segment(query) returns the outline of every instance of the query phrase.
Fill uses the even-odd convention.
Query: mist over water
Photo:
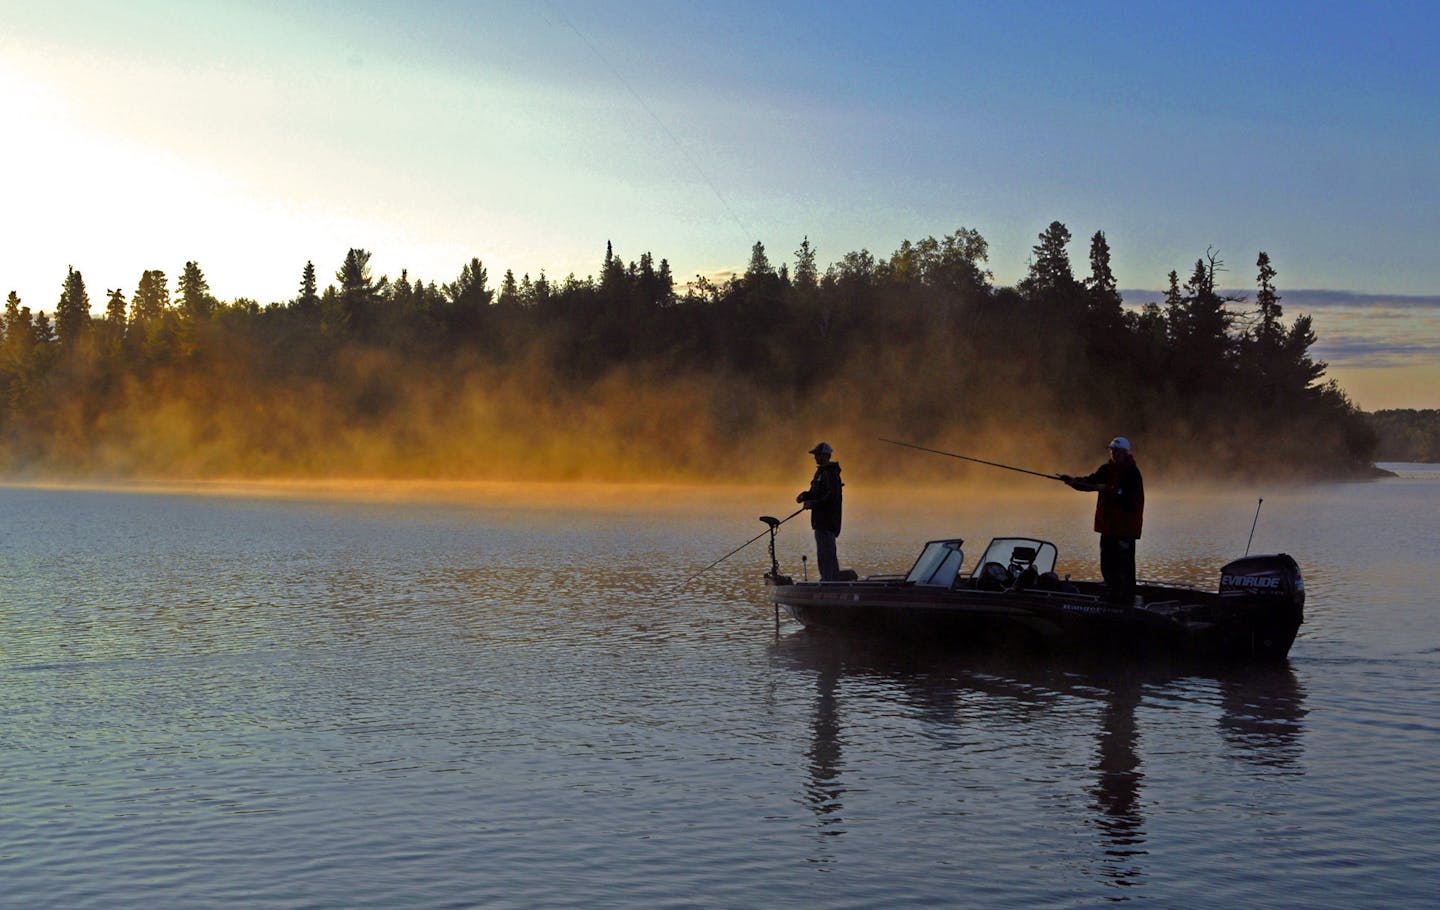
[[[1252,669],[934,653],[812,636],[775,617],[759,580],[768,560],[761,540],[677,591],[680,581],[763,529],[758,514],[788,515],[809,471],[799,465],[794,485],[741,488],[434,485],[355,489],[240,485],[189,492],[0,488],[0,733],[4,900],[18,906],[114,907],[823,906],[1087,907],[1119,899],[1151,906],[1432,907],[1437,888],[1440,637],[1440,474],[1408,466],[1395,481],[1288,488],[1150,488],[1140,574],[1212,587],[1222,561],[1244,552],[1258,497],[1264,498],[1251,552],[1289,551],[1302,564],[1308,588],[1307,617],[1287,665]],[[962,535],[976,554],[990,536],[1026,532],[1057,542],[1063,572],[1097,575],[1091,497],[1041,483],[997,489],[891,484],[849,468],[841,562],[864,573],[904,571],[925,539]],[[813,547],[802,516],[783,526],[776,556],[792,572]]]

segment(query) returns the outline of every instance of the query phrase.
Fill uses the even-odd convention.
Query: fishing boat
[[[783,521],[762,516],[769,528],[771,567],[764,577],[776,606],[808,628],[853,634],[917,636],[931,642],[979,646],[1110,650],[1133,654],[1165,653],[1250,660],[1278,660],[1286,657],[1302,622],[1305,591],[1299,565],[1286,553],[1246,556],[1221,566],[1216,590],[1203,590],[1187,585],[1140,581],[1131,597],[1117,603],[1102,583],[1057,575],[1058,549],[1050,541],[1020,536],[994,538],[967,568],[962,537],[927,541],[911,569],[903,575],[870,575],[862,578],[847,570],[839,581],[799,581],[781,573],[774,551],[775,530]]]

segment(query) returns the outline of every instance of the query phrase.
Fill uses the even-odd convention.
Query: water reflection
[[[1309,713],[1304,703],[1305,692],[1288,663],[1282,666],[1262,666],[1233,671],[1219,679],[1222,712],[1219,721],[1221,733],[1234,750],[1235,756],[1250,764],[1284,770],[1298,770],[1303,751],[1301,736],[1304,718]]]
[[[1120,675],[1108,690],[1098,740],[1095,783],[1090,789],[1096,814],[1094,821],[1104,847],[1102,868],[1104,876],[1117,886],[1135,885],[1141,874],[1140,864],[1146,840],[1140,792],[1144,776],[1139,755],[1136,711],[1141,702],[1141,684],[1131,675]]]
[[[1290,666],[1238,667],[1146,663],[1118,666],[1097,659],[939,653],[894,643],[868,642],[802,631],[779,638],[771,650],[778,668],[814,679],[810,734],[802,794],[822,837],[845,835],[848,771],[885,762],[883,755],[870,762],[866,751],[885,748],[866,736],[847,735],[846,718],[864,717],[867,724],[892,712],[895,699],[951,749],[968,749],[969,770],[983,776],[988,765],[1011,760],[1007,773],[1062,778],[1056,785],[1085,795],[1081,802],[1062,800],[1070,830],[1092,830],[1095,853],[1082,863],[1099,883],[1113,889],[1110,900],[1129,900],[1126,891],[1143,882],[1148,846],[1144,791],[1146,781],[1142,721],[1179,713],[1187,742],[1196,728],[1217,732],[1226,756],[1262,771],[1297,771],[1303,752],[1305,693]],[[1082,767],[1059,746],[1014,760],[987,753],[994,748],[996,722],[1016,741],[1033,744],[1035,726],[1056,744],[1089,739],[1093,744]],[[960,789],[967,783],[931,767],[926,786]],[[832,861],[822,840],[813,862]],[[1086,780],[1064,780],[1080,772]]]
[[[843,834],[843,798],[845,791],[841,774],[841,725],[838,708],[837,688],[841,673],[840,667],[832,663],[819,669],[812,723],[812,745],[805,755],[808,761],[809,775],[805,788],[805,799],[816,815],[820,834],[828,836]]]

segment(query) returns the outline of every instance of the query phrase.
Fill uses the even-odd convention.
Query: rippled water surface
[[[788,494],[724,500],[671,493],[659,505],[554,501],[539,507],[0,489],[0,907],[1089,907],[1116,900],[1157,907],[1433,907],[1440,903],[1440,472],[1413,469],[1392,480],[1291,490],[1151,491],[1140,574],[1213,586],[1220,563],[1243,552],[1260,495],[1255,552],[1290,551],[1307,575],[1307,620],[1285,666],[1249,669],[951,654],[813,636],[776,619],[759,580],[768,560],[762,540],[675,591],[680,581],[758,532],[759,512],[789,514]],[[1033,532],[1059,544],[1063,571],[1095,576],[1088,498],[1062,489],[980,501],[958,494],[891,499],[851,482],[841,559],[863,572],[903,571],[925,538],[965,535],[976,553],[990,535]],[[781,529],[779,558],[796,573],[810,542],[800,518]]]

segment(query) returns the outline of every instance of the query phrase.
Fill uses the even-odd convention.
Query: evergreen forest
[[[266,305],[248,299],[216,300],[197,261],[175,275],[143,269],[134,288],[92,291],[72,267],[50,312],[8,295],[0,344],[0,469],[12,476],[97,476],[125,478],[360,477],[729,481],[793,478],[816,439],[828,439],[841,459],[865,449],[877,464],[953,475],[958,464],[873,445],[879,436],[1051,470],[1091,470],[1112,435],[1129,435],[1146,470],[1201,477],[1354,475],[1370,467],[1378,443],[1375,430],[1309,352],[1316,339],[1308,315],[1285,319],[1275,268],[1263,251],[1255,261],[1253,297],[1220,291],[1225,263],[1210,249],[1186,272],[1170,271],[1164,303],[1123,307],[1104,232],[1091,235],[1084,276],[1071,264],[1069,229],[1056,221],[1037,236],[1026,277],[1011,288],[994,284],[987,241],[973,228],[902,244],[888,257],[850,251],[823,268],[808,239],[779,264],[756,242],[744,272],[722,283],[698,277],[682,285],[649,251],[628,262],[607,244],[597,276],[499,276],[473,258],[449,281],[372,275],[369,251],[351,248],[329,282],[308,262],[297,272],[295,297]]]
[[[1378,438],[1375,455],[1378,460],[1390,462],[1417,462],[1440,463],[1440,409],[1391,409],[1372,412],[1369,416]]]

